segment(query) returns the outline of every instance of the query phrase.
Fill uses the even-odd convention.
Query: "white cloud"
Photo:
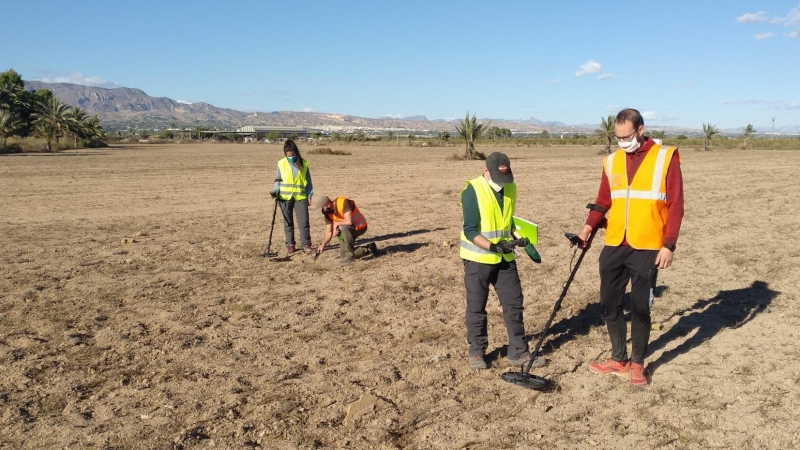
[[[73,72],[75,73],[67,74],[47,73],[43,76],[32,79],[48,83],[68,83],[80,85],[108,88],[113,88],[120,87],[120,85],[116,83],[100,77],[86,76],[78,72]]]
[[[792,101],[774,100],[766,99],[753,98],[749,99],[725,100],[719,102],[724,105],[764,105],[763,110],[791,110],[800,109],[800,101]]]
[[[776,17],[772,19],[772,23],[782,25],[785,27],[793,28],[795,29],[788,34],[789,37],[796,38],[800,37],[800,4],[798,6],[789,11],[789,13],[784,17]]]
[[[653,119],[657,118],[657,114],[655,112],[651,111],[645,111],[643,112],[642,113],[642,117],[645,119]]]
[[[387,114],[382,117],[386,117],[394,119],[403,119],[407,116],[404,114]]]
[[[190,105],[197,102],[184,100],[178,99],[174,100],[178,103],[183,104]]]
[[[306,107],[302,110],[305,112],[316,112],[315,110],[309,107]]]
[[[760,11],[756,13],[746,13],[738,17],[737,17],[736,21],[740,23],[755,23],[762,22],[767,20],[767,13],[763,11]]]
[[[575,77],[580,77],[589,74],[600,72],[602,69],[602,64],[594,60],[591,60],[580,66],[580,70],[575,73]]]
[[[772,32],[766,32],[762,33],[758,33],[754,35],[754,39],[759,41],[762,40],[768,39],[773,37],[776,35]]]
[[[600,74],[598,77],[599,80],[606,80],[614,78],[614,75],[609,73],[603,73],[605,74]]]
[[[553,84],[557,84],[560,83],[561,80],[559,79],[554,79],[550,82]]]

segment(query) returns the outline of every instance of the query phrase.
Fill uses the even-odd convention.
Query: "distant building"
[[[293,135],[295,135],[300,138],[308,138],[313,133],[303,127],[291,127],[269,126],[244,126],[236,130],[236,133],[240,135],[247,136],[254,134],[265,135],[272,133],[278,133],[281,138],[288,138]]]

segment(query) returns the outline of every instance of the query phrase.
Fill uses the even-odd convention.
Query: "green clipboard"
[[[534,223],[518,217],[514,216],[513,220],[517,234],[521,237],[527,238],[530,242],[525,248],[525,252],[531,259],[533,261],[537,263],[541,263],[541,257],[534,245],[538,243],[538,225]]]
[[[528,238],[531,244],[538,245],[538,225],[534,223],[516,216],[513,216],[513,220],[517,233],[522,237]]]

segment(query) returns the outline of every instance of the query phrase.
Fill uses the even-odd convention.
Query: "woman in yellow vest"
[[[302,157],[298,148],[293,140],[286,140],[283,149],[285,156],[277,163],[276,181],[270,194],[273,198],[277,198],[281,208],[284,223],[285,241],[288,255],[296,251],[296,243],[294,235],[294,217],[296,213],[302,249],[306,253],[313,253],[311,242],[308,207],[311,203],[313,192],[313,186],[307,160]]]
[[[463,260],[465,272],[464,280],[467,293],[465,320],[469,347],[468,364],[471,369],[486,369],[485,353],[488,347],[487,313],[486,308],[490,284],[494,286],[503,310],[503,314],[509,340],[506,363],[517,366],[527,363],[531,357],[525,337],[523,318],[523,296],[515,259],[514,246],[508,242],[512,239],[513,217],[516,201],[516,186],[508,157],[502,153],[494,152],[487,157],[483,175],[467,181],[467,185],[461,194],[463,221],[460,243],[460,255]],[[545,363],[544,357],[537,357],[532,366],[537,367]]]

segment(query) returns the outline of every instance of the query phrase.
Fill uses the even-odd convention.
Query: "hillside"
[[[37,81],[25,81],[26,89],[50,89],[56,97],[68,104],[81,107],[91,115],[97,115],[108,128],[144,127],[161,128],[176,124],[180,126],[238,127],[245,125],[296,126],[334,130],[341,129],[428,131],[453,131],[456,121],[430,120],[423,116],[400,118],[385,117],[377,118],[368,118],[339,114],[311,112],[282,111],[249,113],[218,107],[203,102],[187,104],[165,97],[153,97],[138,89],[124,87],[111,89],[64,83],[48,83]],[[491,120],[491,125],[523,132],[583,130],[583,127],[568,126],[560,122],[545,122],[531,118],[526,120],[480,119],[485,122]]]

